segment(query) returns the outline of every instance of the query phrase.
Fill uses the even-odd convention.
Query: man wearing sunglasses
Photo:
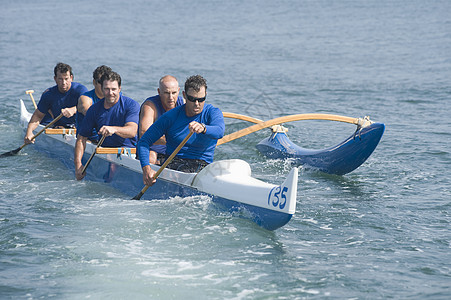
[[[209,163],[213,162],[214,152],[218,139],[222,138],[225,126],[222,112],[217,108],[210,104],[205,103],[207,95],[207,84],[205,79],[201,75],[196,75],[188,78],[185,83],[185,89],[182,94],[186,100],[186,104],[174,108],[162,115],[156,122],[151,125],[138,142],[137,150],[143,171],[143,180],[145,185],[152,185],[156,180],[152,178],[155,173],[151,168],[149,161],[149,149],[162,135],[166,135],[166,155],[169,156],[178,146],[190,132],[194,133],[167,168],[174,169],[185,172],[197,172]]]

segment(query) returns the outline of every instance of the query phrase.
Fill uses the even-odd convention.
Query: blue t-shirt
[[[44,118],[41,120],[41,124],[47,124],[51,122],[53,118],[61,114],[61,109],[76,106],[78,102],[78,98],[84,93],[88,91],[86,87],[82,84],[75,82],[71,82],[71,88],[67,92],[63,94],[58,90],[58,86],[56,85],[44,91],[38,104],[37,107],[39,111],[45,114]],[[63,117],[54,124],[58,126],[70,127],[76,123],[75,115],[69,118]],[[52,112],[53,116],[49,113],[49,109]]]
[[[95,92],[95,89],[93,89],[89,91],[84,93],[83,96],[86,96],[92,99],[92,104],[94,104],[100,101],[101,99],[98,98]],[[78,131],[79,129],[85,116],[77,111],[76,116],[76,127]],[[98,135],[96,130],[94,128],[92,131],[92,134],[88,137],[89,139],[94,141],[98,140]]]
[[[160,95],[155,95],[157,96],[150,97],[146,99],[143,103],[143,104],[147,101],[151,101],[155,106],[157,111],[156,118],[154,122],[162,115],[166,112],[161,102],[161,98]],[[154,152],[165,154],[166,150],[166,145],[152,145],[149,150],[156,151]],[[184,103],[183,97],[179,95],[176,102],[176,107],[183,105]],[[139,133],[139,128],[138,131]]]
[[[142,167],[149,165],[149,147],[164,134],[166,136],[167,154],[171,154],[179,145],[189,133],[188,124],[193,121],[206,124],[206,134],[193,134],[184,146],[180,150],[177,155],[179,158],[200,159],[209,163],[213,162],[214,152],[218,139],[223,137],[225,126],[222,112],[217,108],[210,104],[205,104],[201,113],[192,117],[187,117],[185,111],[185,104],[169,111],[163,114],[156,122],[152,124],[139,141],[137,149],[140,161]]]
[[[124,126],[126,123],[131,122],[138,124],[139,120],[139,111],[140,107],[138,103],[134,100],[121,94],[117,103],[112,107],[108,109],[104,109],[104,99],[102,99],[98,102],[92,105],[88,110],[78,133],[80,136],[89,137],[93,128],[97,131],[103,126]],[[106,137],[102,145],[104,147],[125,147],[132,148],[136,147],[137,135],[133,138],[123,138],[115,134],[111,136]]]

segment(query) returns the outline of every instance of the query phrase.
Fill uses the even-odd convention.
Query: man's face
[[[105,101],[109,104],[115,104],[119,99],[121,89],[119,86],[117,81],[104,80],[102,87],[102,93],[103,91]]]
[[[171,80],[166,80],[161,83],[159,88],[158,89],[158,93],[159,95],[164,109],[167,111],[175,107],[180,89],[178,85],[177,81],[173,80],[169,79]]]
[[[58,87],[58,90],[62,93],[66,93],[71,87],[71,83],[73,79],[73,76],[69,74],[71,73],[68,70],[66,73],[62,73],[58,71],[56,77],[55,75],[54,79]]]
[[[185,105],[186,113],[187,117],[191,117],[201,113],[203,109],[205,102],[205,101],[200,102],[197,100],[194,102],[190,101],[189,98],[202,98],[206,97],[206,92],[205,87],[201,87],[199,91],[197,92],[194,90],[190,88],[187,92],[183,92],[186,100],[186,107]]]

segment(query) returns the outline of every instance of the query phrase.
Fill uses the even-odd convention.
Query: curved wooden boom
[[[270,120],[262,122],[256,124],[227,135],[218,140],[217,146],[223,144],[252,133],[260,130],[266,128],[279,124],[288,122],[304,120],[327,120],[343,122],[358,125],[359,123],[359,118],[355,118],[342,116],[338,115],[326,114],[313,113],[311,114],[298,114],[280,117]],[[229,113],[224,113],[224,117],[231,117],[228,115],[235,115],[230,118],[235,118],[244,120],[246,119],[238,117],[247,117],[246,122],[255,118],[253,118],[241,115]]]
[[[246,121],[254,123],[260,123],[264,121],[262,120],[248,116],[234,113],[224,112],[223,111],[223,116],[229,118],[237,119]]]

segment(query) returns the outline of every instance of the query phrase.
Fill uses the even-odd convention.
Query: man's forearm
[[[110,126],[114,128],[115,128],[116,132],[114,133],[123,138],[134,138],[137,133],[137,127],[138,127],[136,123],[132,123],[134,124],[127,124],[121,127],[122,126]]]
[[[79,136],[77,139],[74,152],[74,164],[76,169],[80,168],[82,165],[82,158],[85,150],[86,144],[86,138],[82,136]]]
[[[33,131],[37,128],[40,122],[43,118],[46,115],[37,110],[35,110],[28,124],[26,132],[25,139],[31,139],[33,135]]]
[[[38,127],[39,123],[39,121],[35,121],[35,122],[30,121],[27,128],[26,135],[27,136],[31,136],[33,135],[33,131]]]

